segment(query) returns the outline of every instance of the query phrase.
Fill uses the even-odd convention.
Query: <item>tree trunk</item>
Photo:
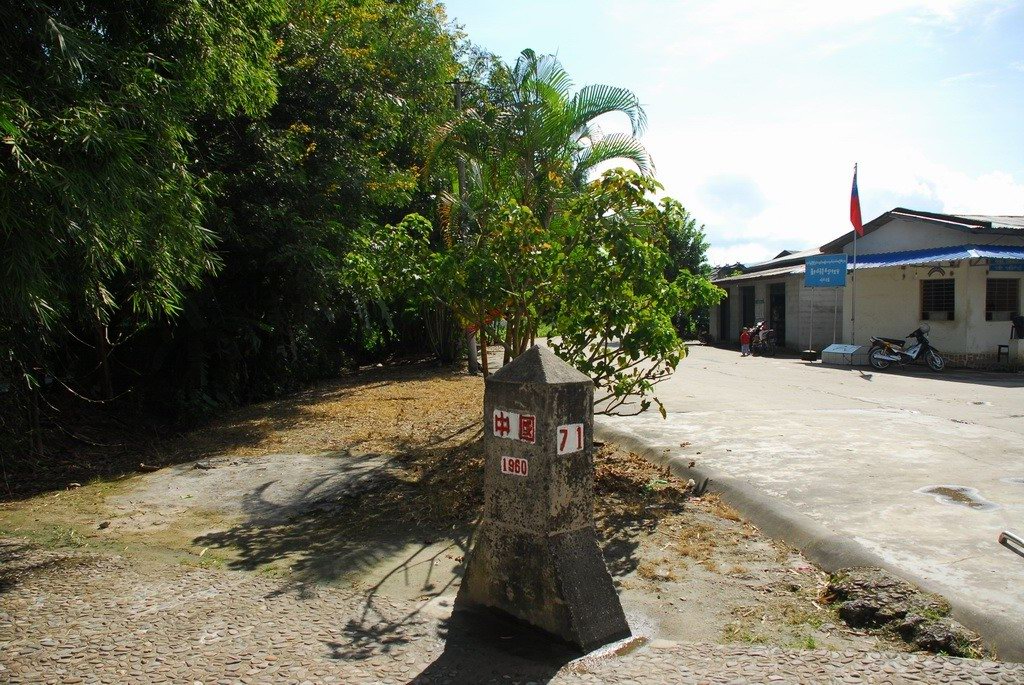
[[[30,444],[32,452],[36,457],[41,458],[43,455],[43,448],[39,404],[39,391],[38,387],[30,387],[29,392],[28,404]]]
[[[459,241],[466,241],[468,237],[468,230],[465,209],[468,193],[466,182],[466,162],[462,155],[458,155],[456,159],[459,201],[456,219]],[[468,363],[468,370],[471,375],[477,375],[481,372],[477,356],[476,333],[467,331],[465,333]],[[457,81],[454,83],[455,107],[457,114],[462,114],[462,83]]]
[[[471,375],[480,375],[480,364],[478,359],[478,355],[476,333],[468,330],[466,332],[466,339],[468,354],[468,370]]]
[[[486,379],[489,374],[489,364],[487,348],[487,342],[486,331],[483,320],[481,320],[479,326],[481,357],[483,375]]]
[[[426,307],[423,312],[423,316],[430,344],[434,352],[442,364],[447,365],[455,362],[459,351],[459,336],[450,311],[445,304],[438,303],[432,306]]]
[[[516,318],[506,319],[505,347],[503,359],[503,365],[508,364],[513,357],[516,344]]]
[[[97,313],[94,323],[95,348],[97,356],[98,368],[100,376],[101,398],[106,401],[112,400],[114,395],[112,384],[108,359],[110,352],[109,344],[107,340],[107,329],[100,319]]]

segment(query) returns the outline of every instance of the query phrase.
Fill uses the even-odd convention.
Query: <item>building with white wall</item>
[[[740,327],[764,318],[771,326],[782,321],[780,340],[793,349],[822,348],[833,341],[866,344],[871,336],[901,337],[928,320],[933,344],[954,364],[986,367],[998,362],[999,345],[1008,345],[1011,333],[1010,317],[1021,311],[1024,276],[1024,216],[947,215],[896,208],[865,224],[865,236],[857,238],[857,265],[854,273],[852,231],[816,249],[786,255],[715,280],[729,295],[711,314],[710,337],[725,342],[737,340]],[[804,261],[810,254],[847,254],[849,275],[844,289],[803,288]]]
[[[779,344],[792,349],[806,349],[810,343],[816,350],[841,338],[843,298],[839,288],[804,288],[804,260],[809,256],[820,254],[819,248],[797,252],[784,252],[772,260],[737,270],[742,272],[714,279],[714,283],[726,291],[727,297],[711,312],[709,333],[712,340],[738,343],[740,329],[763,319],[776,333]]]

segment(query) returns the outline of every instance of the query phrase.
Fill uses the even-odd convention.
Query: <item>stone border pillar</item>
[[[456,603],[456,609],[484,608],[497,610],[557,636],[586,652],[630,635],[630,630],[597,543],[593,520],[593,381],[554,355],[547,347],[535,346],[486,380],[484,402],[485,496],[484,517],[477,532]]]

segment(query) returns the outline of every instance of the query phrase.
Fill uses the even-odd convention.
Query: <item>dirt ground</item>
[[[283,591],[333,583],[361,591],[368,600],[396,598],[444,605],[455,596],[463,562],[482,503],[481,434],[483,381],[458,372],[420,364],[368,369],[292,397],[230,412],[205,428],[155,446],[139,457],[144,473],[94,481],[21,501],[0,504],[0,535],[20,537],[50,548],[77,548],[121,554],[156,575],[169,563],[261,573],[278,581]],[[819,599],[826,577],[796,551],[765,537],[715,497],[702,495],[641,458],[605,444],[596,452],[597,523],[606,559],[634,632],[656,639],[752,643],[811,649],[905,649],[899,644],[848,628]]]

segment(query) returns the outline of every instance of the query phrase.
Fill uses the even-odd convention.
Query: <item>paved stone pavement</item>
[[[1024,683],[1024,665],[902,654],[786,650],[766,647],[650,642],[628,651],[575,659],[561,648],[508,627],[474,618],[450,620],[446,597],[418,603],[375,596],[354,588],[296,586],[283,579],[248,573],[178,566],[144,566],[123,557],[48,552],[29,548],[13,540],[0,540],[0,682],[15,683],[416,683],[752,683]]]

